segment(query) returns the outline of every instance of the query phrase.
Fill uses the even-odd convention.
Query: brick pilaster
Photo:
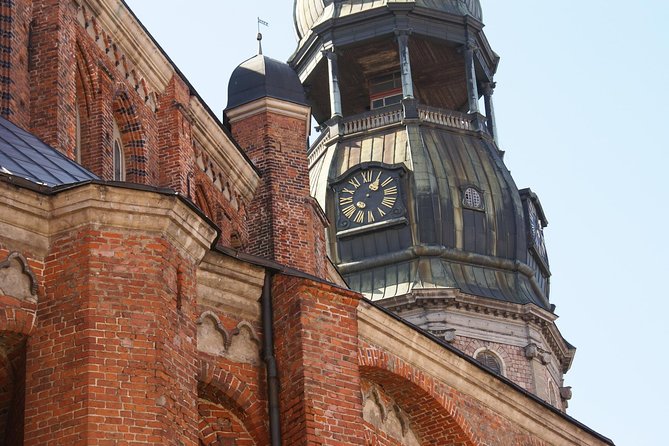
[[[358,330],[356,310],[360,296],[355,293],[328,285],[286,276],[275,276],[273,290],[274,298],[276,350],[281,386],[280,398],[282,422],[282,442],[287,445],[364,445],[364,428],[357,356],[358,342]]]
[[[187,111],[189,107],[189,90],[183,81],[174,76],[161,96],[158,109],[160,159],[160,186],[171,188],[186,196],[193,197],[193,174],[194,160],[191,131],[191,124],[187,116]]]
[[[310,196],[306,146],[309,111],[307,107],[272,99],[261,99],[253,103],[228,111],[233,136],[262,173],[262,183],[248,209],[247,222],[249,237],[249,252],[321,277],[325,276],[325,256],[324,225]],[[237,113],[244,113],[241,118],[236,119]]]
[[[33,18],[30,43],[30,102],[31,130],[48,144],[70,157],[74,157],[76,117],[75,103],[76,89],[75,25],[76,17],[75,3],[59,0],[34,0],[33,5]]]
[[[29,106],[30,102],[28,68],[28,45],[32,8],[31,2],[27,0],[1,0],[0,5],[0,56],[0,114],[23,128],[29,128],[30,123]]]
[[[215,233],[175,200],[147,193],[129,193],[111,188],[90,186],[62,199],[76,210],[67,218],[73,227],[52,239],[45,264],[45,296],[38,302],[36,326],[27,345],[25,445],[73,444],[98,445],[104,444],[196,446],[198,429],[197,400],[197,331],[194,319],[196,292],[196,266]],[[154,210],[163,209],[138,223],[126,210],[115,210],[128,202],[145,203]],[[87,199],[76,194],[104,195],[113,205],[90,213]],[[175,223],[175,218],[187,218],[189,224]],[[168,227],[170,235],[154,229]],[[184,232],[183,227],[193,227],[193,233]]]

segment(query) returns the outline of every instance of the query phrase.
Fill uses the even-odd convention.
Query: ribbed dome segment
[[[458,15],[469,15],[482,21],[482,12],[480,0],[357,0],[344,0],[340,1],[330,0],[295,0],[294,13],[294,18],[296,30],[300,38],[306,35],[315,24],[323,20],[334,17],[342,17],[372,9],[384,7],[391,3],[413,3],[417,6]]]
[[[262,55],[257,55],[239,65],[232,73],[228,87],[228,109],[265,97],[270,97],[304,105],[307,104],[303,88],[297,75],[289,65]]]

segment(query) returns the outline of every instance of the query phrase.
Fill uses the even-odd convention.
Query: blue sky
[[[664,132],[669,125],[667,59],[669,55],[669,3],[659,0],[584,0],[578,1],[482,0],[486,35],[501,59],[494,98],[501,148],[507,152],[505,160],[519,187],[531,187],[539,196],[550,224],[545,232],[552,273],[551,301],[557,305],[558,325],[566,339],[578,348],[574,364],[565,381],[575,392],[567,413],[623,446],[654,445],[667,440],[663,425],[669,417],[668,355],[663,351],[669,338],[669,293],[662,279],[669,274],[669,237],[661,231],[667,217],[669,145]],[[178,0],[127,0],[130,6],[219,117],[226,103],[228,78],[235,66],[256,53],[256,16],[271,23],[264,30],[264,54],[285,61],[297,45],[292,24],[292,0],[194,1],[185,6]]]

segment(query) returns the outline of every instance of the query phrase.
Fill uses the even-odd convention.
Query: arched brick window
[[[113,171],[113,181],[125,181],[126,174],[125,167],[125,159],[122,140],[119,128],[116,122],[114,123],[112,149]]]
[[[81,124],[81,117],[78,105],[75,109],[76,115],[75,139],[75,161],[81,165],[81,142],[82,138],[81,131],[82,133]]]

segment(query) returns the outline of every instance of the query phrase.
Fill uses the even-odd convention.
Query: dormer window
[[[377,109],[390,105],[400,103],[403,97],[401,76],[399,72],[377,77],[370,81],[370,109]]]

